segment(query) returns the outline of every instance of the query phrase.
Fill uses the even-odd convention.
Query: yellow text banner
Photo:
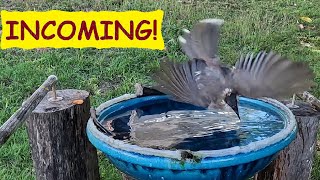
[[[89,12],[69,12],[53,10],[52,11],[40,12],[26,11],[28,12],[15,12],[1,11],[2,26],[1,47],[3,49],[16,47],[26,49],[51,47],[52,48],[69,48],[67,47],[80,48],[93,47],[98,49],[105,48],[142,48],[164,50],[164,43],[161,30],[162,29],[163,11],[159,10],[148,12],[133,11],[119,12],[111,11]]]

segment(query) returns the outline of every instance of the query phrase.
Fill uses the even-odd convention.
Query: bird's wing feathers
[[[204,95],[206,93],[206,97],[210,98],[210,101],[217,103],[221,102],[222,98],[223,100],[225,95],[224,91],[228,88],[230,87],[228,80],[226,77],[226,74],[229,74],[229,68],[225,67],[221,67],[211,66],[213,67],[208,66],[197,75],[196,81],[198,85],[198,87]]]
[[[165,60],[160,62],[160,70],[153,75],[153,79],[158,83],[154,88],[163,93],[170,95],[177,100],[180,101],[189,103],[204,107],[206,107],[210,104],[209,99],[202,96],[200,91],[197,86],[195,79],[196,73],[201,70],[205,68],[206,66],[205,62],[201,60],[192,60],[187,62],[181,63],[175,63],[171,61]]]
[[[238,60],[233,71],[231,79],[233,88],[240,94],[246,96],[255,98],[262,97],[280,98],[304,91],[308,89],[313,85],[313,81],[314,75],[307,65],[301,62],[297,62],[291,61],[279,55],[272,52],[267,53],[265,52],[259,52],[255,58],[253,54],[247,54],[245,57],[243,56]]]
[[[205,60],[207,64],[218,65],[219,63],[219,58],[217,57],[218,49],[219,30],[224,21],[220,19],[205,19],[196,24],[190,32],[189,31],[185,29],[183,35],[179,37],[179,41],[183,51],[190,59],[200,59]]]

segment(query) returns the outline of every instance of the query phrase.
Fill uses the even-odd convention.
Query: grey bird
[[[237,61],[234,67],[229,67],[221,63],[218,54],[218,44],[220,29],[224,21],[220,19],[206,19],[199,22],[189,31],[184,28],[182,36],[179,36],[179,41],[183,51],[191,60],[181,63],[174,62],[167,59],[160,62],[160,69],[153,75],[153,79],[158,83],[154,88],[159,91],[170,96],[178,101],[192,104],[210,109],[217,109],[227,112],[234,111],[239,117],[238,106],[238,95],[254,98],[268,97],[277,99],[293,95],[293,94],[302,92],[312,87],[314,75],[311,69],[304,63],[290,60],[274,52],[270,52],[260,51],[258,54],[250,53],[241,56]]]

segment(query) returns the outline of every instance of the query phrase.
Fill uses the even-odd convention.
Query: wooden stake
[[[23,122],[25,121],[28,116],[40,102],[47,93],[51,88],[53,84],[57,81],[57,77],[53,75],[52,75],[48,77],[48,79],[27,99],[22,105],[22,107],[17,110],[0,128],[0,146],[4,144],[15,131],[16,129],[20,127]]]

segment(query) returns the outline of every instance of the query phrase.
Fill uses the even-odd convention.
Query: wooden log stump
[[[62,97],[63,99],[59,101],[49,101],[53,96],[52,91],[48,93],[28,118],[27,123],[27,130],[32,151],[32,157],[37,179],[40,180],[96,180],[100,179],[99,174],[97,154],[96,150],[89,141],[86,135],[86,125],[90,115],[90,107],[89,94],[87,91],[69,89],[65,90],[60,90],[56,93],[58,97]]]
[[[316,110],[308,104],[301,102],[297,102],[298,108],[290,108],[296,118],[298,130],[296,139],[287,147],[279,153],[278,157],[268,166],[260,172],[255,176],[255,180],[305,180],[310,179],[311,175],[313,161],[316,152],[317,134],[319,124],[320,116],[320,112]],[[287,104],[290,102],[285,102],[283,103]]]
[[[126,174],[121,172],[122,178],[122,180],[135,180],[135,179]]]

